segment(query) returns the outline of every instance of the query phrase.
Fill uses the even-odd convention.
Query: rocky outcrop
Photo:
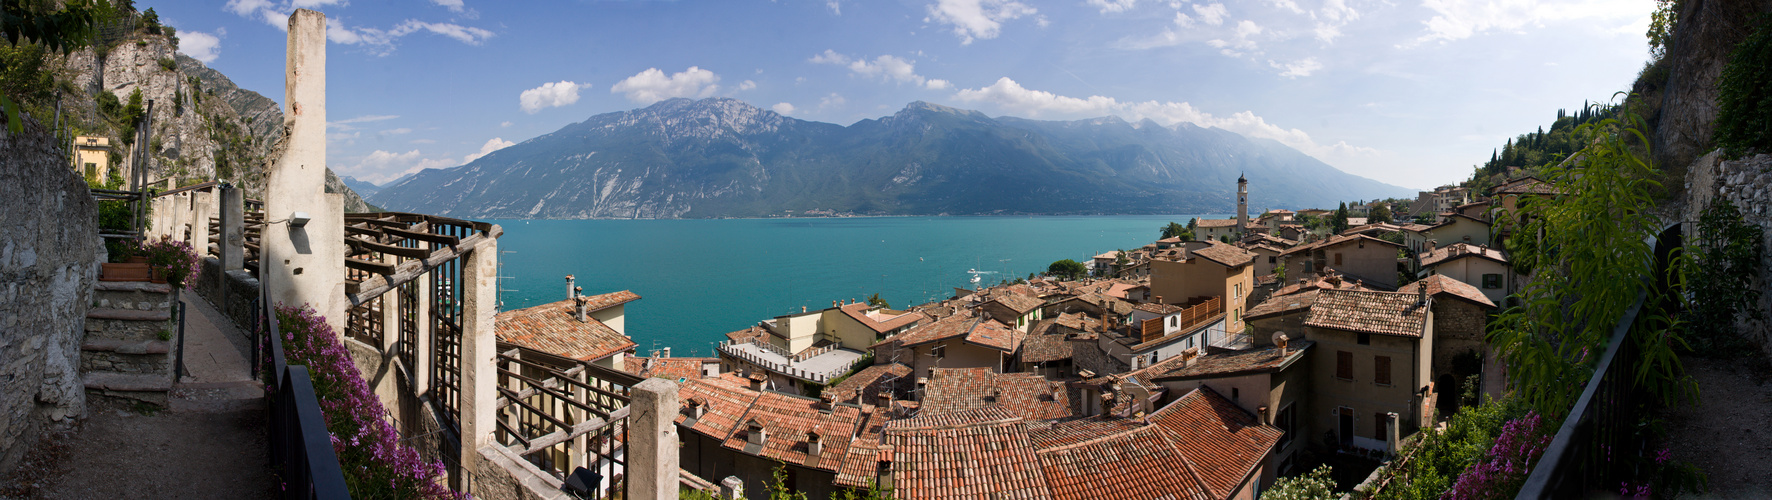
[[[1763,254],[1758,273],[1752,280],[1752,287],[1763,291],[1756,308],[1761,311],[1772,311],[1772,155],[1765,154],[1734,161],[1721,161],[1719,152],[1712,152],[1692,163],[1687,172],[1688,200],[1682,220],[1697,221],[1704,210],[1717,198],[1728,199],[1739,208],[1745,221],[1761,229]],[[1767,354],[1772,356],[1772,315],[1757,321],[1738,320],[1737,328]],[[1684,234],[1697,235],[1697,225],[1689,221],[1683,229]]]
[[[1658,163],[1662,165],[1685,165],[1714,148],[1712,137],[1718,109],[1716,85],[1731,52],[1749,33],[1761,13],[1772,12],[1772,3],[1748,0],[1683,0],[1674,36],[1665,56],[1669,75],[1663,91],[1661,107],[1656,126],[1655,147]]]
[[[12,135],[0,131],[0,226],[0,361],[0,443],[0,469],[8,469],[36,440],[44,424],[65,424],[84,413],[86,401],[79,369],[86,314],[104,250],[95,226],[96,206],[80,177],[67,165],[67,156],[45,128],[29,122],[25,133]]]

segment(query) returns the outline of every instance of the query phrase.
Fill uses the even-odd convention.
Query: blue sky
[[[447,168],[600,113],[631,109],[672,97],[729,96],[801,119],[845,124],[890,114],[916,99],[1012,117],[1075,119],[1111,115],[1169,125],[1183,121],[1278,140],[1350,173],[1418,189],[1462,180],[1506,138],[1548,124],[1558,108],[1576,109],[1585,100],[1607,100],[1629,84],[1648,56],[1644,33],[1654,1],[1416,0],[738,0],[493,2],[481,0],[243,0],[163,3],[137,0],[179,30],[182,52],[204,61],[245,87],[282,102],[286,15],[297,7],[328,14],[329,165],[339,173],[381,183],[423,168]]]

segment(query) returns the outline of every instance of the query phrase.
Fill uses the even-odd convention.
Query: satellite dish
[[[1275,332],[1271,338],[1273,344],[1281,348],[1286,348],[1289,337],[1282,332]]]

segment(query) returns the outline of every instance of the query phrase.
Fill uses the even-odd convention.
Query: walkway
[[[1683,404],[1664,411],[1673,458],[1694,463],[1708,475],[1710,491],[1697,498],[1765,498],[1772,489],[1772,461],[1765,459],[1772,455],[1772,430],[1765,425],[1772,415],[1772,369],[1758,351],[1726,359],[1717,359],[1682,356],[1681,361],[1688,374],[1697,381],[1701,397],[1700,405]]]
[[[263,389],[249,374],[250,339],[203,299],[186,291],[183,302],[186,308],[186,363],[188,375],[172,391],[168,410],[109,398],[89,397],[88,417],[74,430],[47,436],[8,477],[0,496],[23,498],[271,498],[278,489],[268,466]]]

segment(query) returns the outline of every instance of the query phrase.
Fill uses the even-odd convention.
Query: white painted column
[[[495,318],[497,294],[497,244],[494,240],[483,244],[462,258],[461,279],[462,304],[461,325],[462,329],[459,407],[460,417],[462,467],[467,470],[480,469],[472,457],[479,457],[479,448],[496,444],[492,432],[497,429],[495,400],[498,396],[497,388]]]
[[[679,440],[674,419],[679,410],[678,389],[675,383],[658,378],[649,378],[633,387],[630,393],[632,397],[629,434],[627,478],[630,498],[638,500],[672,500],[678,498],[680,479]]]
[[[224,185],[218,188],[218,194],[220,201],[220,237],[218,243],[219,258],[222,268],[221,279],[225,281],[226,271],[240,270],[244,268],[244,198],[241,190],[231,185]]]
[[[273,275],[268,284],[270,299],[288,305],[308,304],[324,317],[335,332],[342,335],[345,323],[343,218],[342,197],[325,194],[326,146],[325,53],[326,39],[325,15],[315,11],[298,8],[289,18],[286,66],[285,131],[285,153],[270,165],[264,202],[268,224],[262,234],[261,274]],[[297,213],[305,213],[309,219],[302,227],[295,227],[290,219]]]
[[[426,395],[430,392],[433,371],[435,363],[433,349],[434,349],[432,307],[434,299],[433,278],[431,273],[424,273],[413,281],[416,287],[415,300],[416,329],[414,337],[414,366],[410,367],[413,391],[417,394]]]

